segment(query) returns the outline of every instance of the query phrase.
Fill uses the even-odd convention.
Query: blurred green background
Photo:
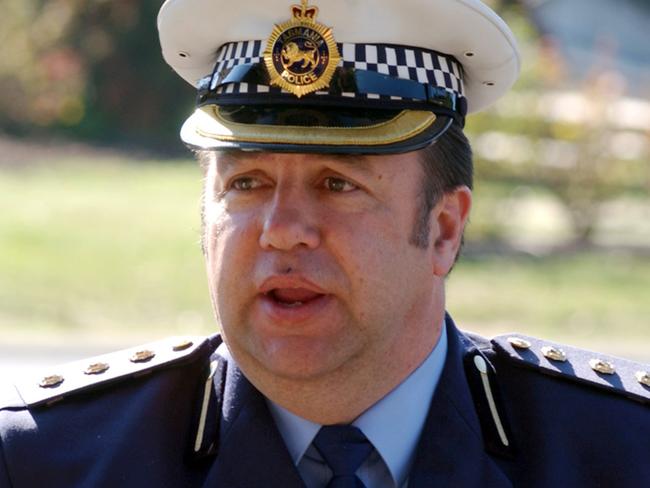
[[[199,244],[201,174],[176,135],[183,119],[192,109],[194,93],[161,59],[154,20],[161,1],[4,0],[5,13],[0,19],[0,304],[0,355],[12,348],[77,344],[80,352],[149,340],[170,334],[209,333],[216,329],[211,313]],[[650,362],[650,35],[645,27],[650,19],[650,4],[636,0],[614,2],[589,0],[587,13],[583,0],[489,1],[516,31],[524,58],[523,75],[513,91],[492,110],[470,117],[467,128],[475,150],[477,176],[475,205],[464,256],[448,280],[448,308],[461,326],[490,335],[514,330]],[[599,22],[608,12],[620,21]],[[571,23],[562,20],[574,10]]]

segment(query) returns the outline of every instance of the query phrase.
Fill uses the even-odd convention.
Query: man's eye
[[[348,192],[358,189],[355,185],[343,179],[335,177],[329,177],[324,180],[324,184],[327,190],[331,192],[337,192],[339,193]]]
[[[240,191],[249,191],[260,187],[261,183],[258,178],[248,177],[241,177],[234,180],[231,184],[231,188]]]

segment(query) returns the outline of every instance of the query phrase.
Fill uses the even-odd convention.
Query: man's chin
[[[287,381],[310,382],[325,379],[335,373],[345,361],[342,357],[343,350],[334,346],[311,338],[293,337],[269,340],[258,350],[248,366],[257,369],[251,374]]]

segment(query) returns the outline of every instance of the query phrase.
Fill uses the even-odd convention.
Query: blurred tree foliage
[[[608,43],[592,46],[599,56],[600,65],[591,66],[586,77],[582,79],[570,78],[561,47],[552,36],[540,36],[531,20],[531,13],[521,0],[490,0],[490,4],[498,10],[515,32],[522,54],[523,63],[521,75],[513,90],[497,105],[468,119],[467,131],[474,136],[477,173],[481,178],[507,183],[515,187],[539,188],[554,195],[564,206],[573,226],[574,238],[568,247],[582,247],[591,244],[602,206],[624,195],[646,199],[650,193],[650,106],[647,100],[626,99],[626,81],[623,75],[612,68],[611,57],[616,56],[616,50]]]
[[[179,124],[192,108],[194,90],[172,73],[161,57],[156,28],[156,16],[162,0],[3,0],[3,14],[0,18],[0,44],[2,48],[0,59],[0,131],[25,135],[54,132],[104,142],[136,142],[163,148],[180,148],[177,136]]]

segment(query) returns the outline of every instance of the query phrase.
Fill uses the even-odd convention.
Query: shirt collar
[[[353,424],[361,429],[377,450],[386,464],[397,486],[402,486],[406,480],[414,459],[415,451],[427,415],[430,402],[441,375],[447,352],[447,333],[444,324],[438,342],[426,359],[404,381],[355,420]],[[297,466],[322,425],[301,418],[268,399],[268,405],[293,461]]]

